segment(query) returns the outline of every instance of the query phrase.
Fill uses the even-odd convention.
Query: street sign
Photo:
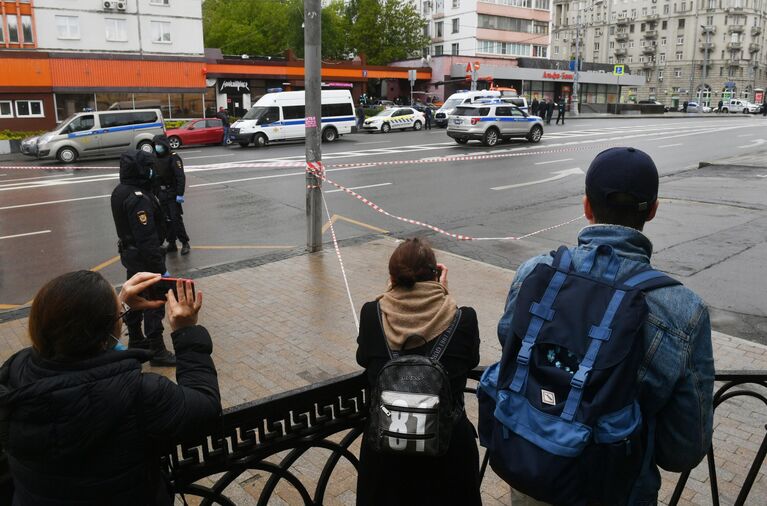
[[[413,69],[408,71],[408,77],[409,81],[414,82],[417,80],[417,70]]]
[[[468,62],[466,68],[466,72],[469,73],[472,71],[472,66],[470,62]]]
[[[475,62],[474,65],[474,70],[477,71],[480,69],[480,62]]]
[[[617,76],[621,76],[625,74],[625,66],[623,65],[614,65],[613,74]]]

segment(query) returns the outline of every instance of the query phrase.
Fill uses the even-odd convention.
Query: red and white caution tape
[[[339,263],[352,313],[356,329],[359,331],[359,322],[353,300],[340,249],[334,227],[332,218],[325,197],[324,193],[322,193],[323,207],[324,205],[334,247]]]
[[[446,236],[462,241],[512,241],[521,240],[551,230],[565,226],[581,219],[584,215],[581,215],[568,221],[519,236],[493,237],[475,237],[449,232],[443,229],[421,221],[396,215],[391,213],[363,196],[348,188],[327,178],[325,175],[318,172],[311,172],[318,178],[334,186],[343,192],[354,197],[369,207],[384,215],[402,222],[423,227]],[[309,168],[307,164],[307,172]]]

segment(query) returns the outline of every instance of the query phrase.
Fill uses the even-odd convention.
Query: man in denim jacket
[[[714,370],[710,322],[707,307],[697,295],[680,284],[651,291],[645,294],[650,313],[644,325],[644,357],[638,373],[639,400],[645,419],[655,420],[654,439],[648,442],[650,465],[643,470],[634,487],[632,505],[655,505],[661,482],[658,466],[673,472],[681,472],[694,468],[703,458],[711,445],[713,410],[712,405]],[[621,258],[618,278],[624,277],[650,263],[653,243],[641,232],[645,223],[655,217],[658,206],[658,174],[654,162],[645,152],[631,148],[622,147],[605,150],[593,160],[586,176],[586,194],[583,200],[584,214],[590,224],[580,232],[577,247],[572,248],[574,266],[578,267],[590,250],[601,244],[610,245]],[[517,296],[522,283],[538,263],[552,264],[552,256],[548,254],[532,258],[519,267],[507,298],[504,314],[498,324],[498,334],[502,347],[511,333],[513,315]],[[593,273],[599,276],[607,268],[605,258],[599,257]]]

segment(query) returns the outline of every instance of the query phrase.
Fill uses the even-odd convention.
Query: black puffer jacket
[[[0,412],[6,420],[0,420],[8,431],[4,442],[15,487],[14,506],[172,505],[172,496],[161,473],[158,458],[163,449],[186,434],[200,431],[217,421],[221,411],[220,397],[216,371],[211,358],[212,345],[209,333],[202,327],[196,326],[175,331],[172,336],[177,357],[177,385],[164,377],[141,371],[141,363],[149,358],[148,353],[137,350],[122,351],[108,350],[94,358],[73,364],[63,364],[43,359],[30,348],[18,352],[0,368]]]

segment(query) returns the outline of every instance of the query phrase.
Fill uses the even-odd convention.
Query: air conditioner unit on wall
[[[106,0],[102,2],[102,5],[105,10],[110,10],[115,8],[114,4],[117,2]]]
[[[116,4],[116,9],[121,11],[125,11],[127,7],[127,2],[123,1],[117,1]]]

